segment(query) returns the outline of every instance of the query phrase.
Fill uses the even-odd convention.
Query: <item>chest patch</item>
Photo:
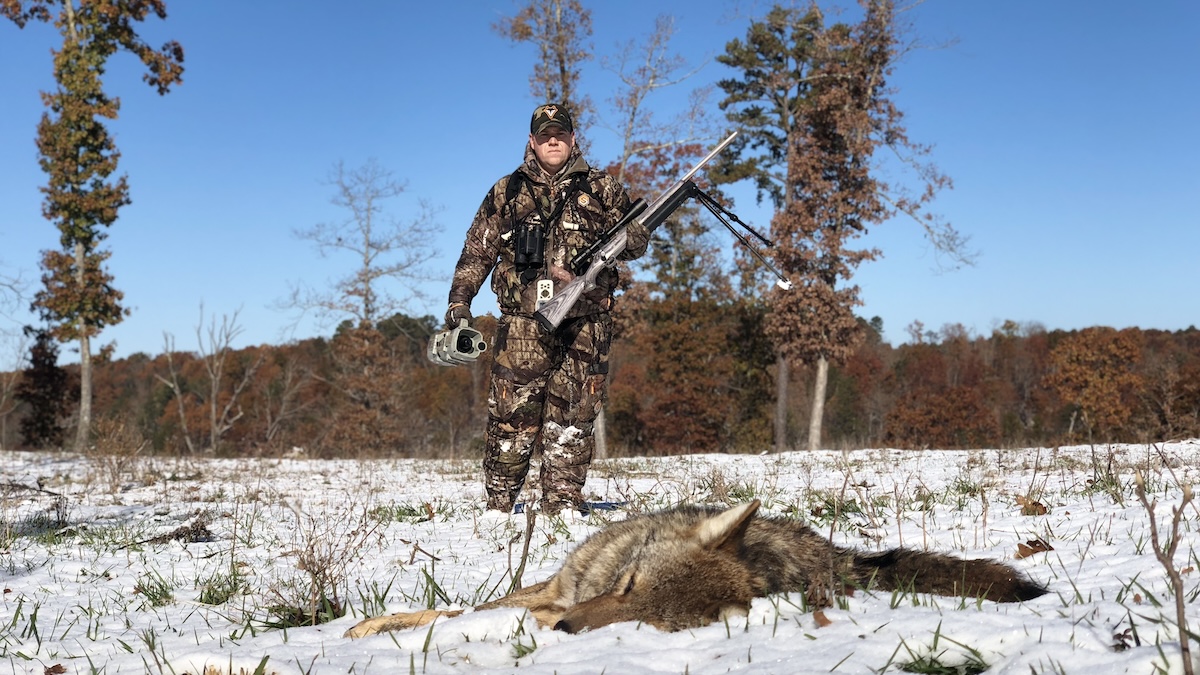
[[[585,208],[589,205],[590,201],[590,197],[585,193],[580,193],[577,199],[578,205],[583,208]]]

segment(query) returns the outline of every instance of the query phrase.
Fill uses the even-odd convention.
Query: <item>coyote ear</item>
[[[728,546],[737,547],[741,542],[748,526],[761,504],[757,499],[749,503],[732,507],[716,515],[708,517],[698,525],[697,536],[702,546],[713,550]]]

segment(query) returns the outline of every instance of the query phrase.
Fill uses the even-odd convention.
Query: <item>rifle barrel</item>
[[[702,168],[734,140],[738,132],[735,130],[726,138],[722,141],[706,156],[695,165],[670,188],[657,198],[649,207],[648,211],[652,211],[660,206],[674,191],[693,178],[698,172]]]

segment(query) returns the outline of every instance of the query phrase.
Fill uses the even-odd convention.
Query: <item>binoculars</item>
[[[427,352],[427,356],[430,361],[439,365],[452,366],[472,363],[486,350],[487,344],[480,332],[469,327],[466,319],[460,319],[458,327],[440,332],[430,337]]]

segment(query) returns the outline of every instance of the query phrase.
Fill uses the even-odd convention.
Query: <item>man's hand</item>
[[[464,303],[458,302],[452,302],[448,308],[445,317],[446,327],[452,329],[458,327],[460,320],[466,319],[469,325],[472,318],[469,306]]]
[[[566,269],[556,265],[551,265],[550,270],[550,274],[551,278],[562,283],[570,283],[576,276]]]

